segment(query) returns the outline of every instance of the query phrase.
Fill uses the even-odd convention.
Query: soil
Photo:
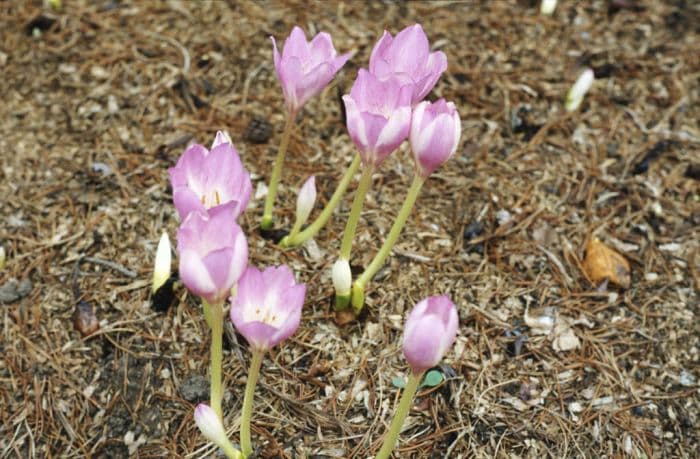
[[[217,455],[192,422],[194,404],[208,399],[208,330],[197,300],[174,280],[172,306],[168,297],[151,306],[150,278],[156,245],[162,230],[174,237],[179,222],[171,200],[167,171],[190,142],[210,144],[217,130],[228,130],[257,187],[267,181],[283,124],[283,98],[272,65],[270,34],[281,42],[296,23],[309,32],[330,31],[337,50],[356,52],[330,88],[305,106],[290,146],[276,212],[276,229],[291,228],[297,189],[311,173],[316,176],[321,208],[355,152],[343,124],[339,95],[346,93],[380,35],[420,21],[435,48],[445,52],[450,66],[428,98],[454,100],[464,123],[458,155],[429,178],[392,256],[367,291],[368,311],[358,320],[338,326],[328,300],[333,292],[328,273],[336,256],[355,181],[330,224],[305,248],[283,251],[257,231],[264,198],[256,195],[242,218],[255,266],[288,263],[309,287],[302,322],[296,334],[264,359],[252,429],[257,458],[363,458],[376,454],[401,392],[391,382],[408,371],[400,349],[402,325],[409,308],[427,295],[448,293],[460,309],[460,335],[439,369],[447,379],[436,387],[420,389],[394,454],[394,458],[699,457],[700,387],[700,299],[700,10],[692,1],[561,1],[552,17],[541,16],[535,1],[411,2],[63,1],[59,10],[36,0],[0,2],[0,242],[7,253],[7,265],[0,273],[2,335],[0,342],[0,457],[205,457]],[[377,171],[355,239],[352,264],[365,267],[387,234],[412,178],[411,156],[406,145]],[[244,340],[229,330],[224,359],[226,424],[235,442],[249,355]],[[629,288],[591,284],[582,270],[586,244],[594,236],[623,256],[631,266]],[[586,65],[598,78],[578,111],[567,115],[562,105],[566,92]],[[555,329],[540,328],[545,316],[555,319]]]

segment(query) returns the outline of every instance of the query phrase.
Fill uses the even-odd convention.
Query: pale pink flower
[[[244,233],[235,221],[232,202],[206,211],[192,211],[181,225],[177,234],[177,246],[179,257],[179,269],[180,279],[191,292],[203,298],[211,304],[220,303],[230,295],[231,290],[243,273],[247,265],[248,257],[248,247]]]
[[[409,84],[411,88],[411,104],[415,105],[425,97],[435,85],[440,76],[447,69],[447,60],[445,55],[442,51],[430,52],[428,39],[420,24],[415,24],[402,30],[394,37],[386,31],[374,47],[370,57],[369,71],[381,79],[393,76],[397,78],[404,84]]]
[[[332,42],[331,36],[325,32],[320,32],[309,43],[301,27],[295,26],[285,42],[280,55],[274,37],[270,37],[273,43],[273,56],[276,73],[282,87],[287,107],[290,113],[295,113],[311,98],[321,92],[350,57],[352,53],[348,53],[338,56]]]
[[[278,267],[270,267],[262,272],[252,266],[248,267],[238,283],[236,295],[231,298],[230,318],[238,332],[245,337],[252,349],[259,351],[265,351],[270,349],[293,334],[299,326],[306,288],[304,284],[296,284],[292,271],[287,266],[283,265]]]
[[[235,218],[245,210],[252,191],[252,185],[249,174],[244,167],[236,150],[225,133],[218,132],[211,150],[201,145],[197,144],[190,146],[179,159],[175,167],[169,169],[169,173],[173,192],[173,200],[181,219],[185,219],[189,213],[197,210],[202,211],[233,202],[232,211]]]
[[[403,345],[403,353],[414,373],[420,373],[438,364],[444,355],[455,342],[458,325],[458,314],[455,306],[447,295],[429,297],[419,302],[409,314],[404,328]]]
[[[407,138],[410,130],[411,116],[410,98],[411,92],[410,86],[402,85],[400,81],[394,78],[380,79],[364,69],[360,69],[357,77],[349,95],[342,96],[346,107],[347,127],[351,138],[358,149],[363,164],[378,166]]]
[[[454,104],[443,99],[432,103],[425,101],[417,105],[413,111],[411,124],[410,141],[413,155],[419,172],[423,177],[427,177],[435,170],[453,156],[457,148],[461,134],[461,122]]]

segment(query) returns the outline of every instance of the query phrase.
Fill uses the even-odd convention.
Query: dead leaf
[[[82,336],[86,336],[90,335],[99,329],[99,323],[94,313],[92,305],[85,301],[79,301],[76,306],[72,316],[73,324],[75,329],[80,332]]]
[[[623,288],[628,288],[630,284],[630,266],[626,259],[621,255],[608,247],[596,238],[591,238],[588,243],[586,249],[586,255],[583,264],[583,268],[587,277],[594,285],[598,285],[606,279],[615,284]]]

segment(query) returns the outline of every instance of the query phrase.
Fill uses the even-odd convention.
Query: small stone
[[[249,123],[244,132],[244,140],[257,144],[264,144],[270,139],[272,132],[272,125],[265,119],[258,117],[254,117]]]
[[[209,381],[201,375],[197,374],[194,374],[183,380],[179,390],[184,399],[193,403],[199,401],[206,400],[209,396]]]

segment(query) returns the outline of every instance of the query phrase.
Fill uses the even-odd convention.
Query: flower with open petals
[[[360,69],[357,77],[349,95],[342,96],[346,107],[347,127],[351,138],[358,149],[363,165],[371,164],[378,167],[408,136],[411,120],[411,87],[404,85],[396,78],[390,78],[382,80],[364,69]]]
[[[403,84],[411,84],[411,104],[415,105],[425,97],[435,85],[440,76],[447,69],[447,60],[445,55],[442,51],[430,52],[428,39],[420,24],[415,24],[402,30],[394,38],[389,32],[385,31],[382,37],[375,45],[371,54],[369,68],[370,72],[382,79],[394,76],[400,79]]]
[[[423,177],[427,177],[435,170],[453,156],[457,148],[461,134],[461,122],[454,104],[443,99],[432,103],[425,101],[417,105],[413,111],[411,124],[410,141],[413,155],[419,172]]]
[[[211,149],[198,144],[190,146],[179,159],[175,167],[169,169],[169,173],[173,192],[173,200],[181,219],[185,219],[189,213],[197,210],[201,211],[233,202],[232,210],[235,218],[245,210],[252,191],[252,185],[249,174],[244,167],[236,150],[227,134],[220,131],[217,135]]]
[[[325,32],[319,32],[309,43],[301,27],[295,26],[285,42],[280,55],[274,37],[270,37],[273,43],[273,56],[276,73],[282,87],[287,107],[290,113],[295,113],[311,98],[321,92],[350,57],[352,53],[348,53],[338,56],[332,42],[331,36]]]
[[[306,288],[304,284],[296,284],[292,271],[287,266],[283,265],[278,267],[270,267],[261,272],[253,266],[249,266],[239,281],[236,294],[231,300],[230,317],[235,327],[246,339],[251,347],[257,351],[265,351],[270,349],[293,334],[299,326]]]
[[[419,302],[410,313],[405,325],[403,340],[403,353],[414,373],[420,373],[438,364],[439,362],[455,341],[458,325],[458,314],[455,306],[447,295],[429,297]]]
[[[181,280],[191,292],[203,298],[211,304],[221,303],[229,296],[231,290],[245,270],[248,260],[248,245],[244,234],[234,217],[234,203],[228,203],[206,211],[192,211],[181,225],[177,234],[177,246],[179,257],[179,271]]]

